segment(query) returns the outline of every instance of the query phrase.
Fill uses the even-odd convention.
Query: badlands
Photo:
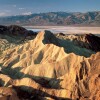
[[[34,38],[18,45],[14,42],[16,45],[13,46],[1,51],[0,56],[0,100],[100,100],[100,38],[92,34],[78,35],[66,35],[62,33],[57,34],[55,35],[49,31],[45,30],[36,34],[33,36]],[[26,39],[24,38],[23,42]],[[16,36],[18,35],[13,34]],[[10,45],[10,42],[6,42],[9,43]],[[0,34],[2,33],[1,31]]]

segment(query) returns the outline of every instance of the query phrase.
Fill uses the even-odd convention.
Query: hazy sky
[[[100,11],[100,0],[0,0],[0,16],[16,15],[22,14],[25,15],[33,13],[48,12],[64,11],[73,12],[81,12],[94,11],[98,11],[96,10]]]

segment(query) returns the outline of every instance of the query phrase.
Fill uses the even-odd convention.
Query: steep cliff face
[[[5,89],[4,86],[8,87],[6,89],[10,90],[11,94],[9,96],[9,93],[4,91],[4,94],[8,94],[6,95],[1,94],[1,98],[6,97],[12,98],[14,94],[15,95],[17,95],[16,100],[20,100],[24,99],[33,100],[74,100],[72,99],[84,100],[88,99],[93,100],[99,100],[100,98],[100,52],[94,54],[94,52],[85,48],[83,48],[79,47],[68,41],[64,41],[55,37],[51,32],[47,31],[43,31],[43,32],[38,33],[37,37],[33,40],[32,40],[25,44],[3,52],[2,56],[0,58],[1,73],[0,76],[0,84],[3,90]],[[87,58],[86,59],[86,55],[91,56]]]

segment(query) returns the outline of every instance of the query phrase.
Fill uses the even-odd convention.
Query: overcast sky
[[[32,13],[53,12],[59,11],[78,12],[96,11],[100,11],[100,0],[0,0],[0,16],[4,16],[17,15],[27,15]]]

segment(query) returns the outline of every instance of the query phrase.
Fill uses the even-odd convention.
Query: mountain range
[[[41,13],[37,14],[23,15],[12,16],[6,17],[1,17],[0,20],[0,24],[5,25],[13,24],[22,25],[34,25],[36,26],[41,25],[45,25],[43,26],[48,25],[48,26],[53,25],[60,25],[58,26],[64,25],[64,26],[68,25],[72,25],[76,26],[74,25],[78,26],[76,25],[81,26],[100,26],[100,11],[95,11],[91,12],[82,13],[78,12],[55,12]]]

